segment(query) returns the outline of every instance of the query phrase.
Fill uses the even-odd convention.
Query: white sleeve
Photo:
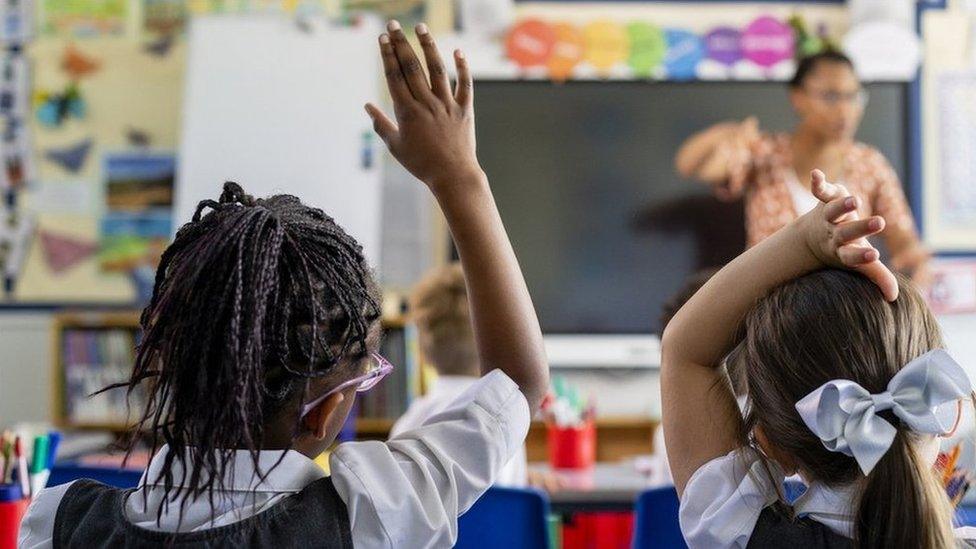
[[[444,410],[430,417],[423,426],[407,431],[385,443],[373,441],[341,444],[331,456],[330,462],[333,484],[347,507],[354,545],[358,548],[389,547],[408,547],[415,548],[452,546],[457,538],[457,517],[465,512],[494,482],[502,468],[522,445],[530,423],[528,403],[516,384],[500,370],[495,370],[479,380]]]
[[[784,479],[783,470],[776,464],[770,461],[767,467],[753,449],[739,449],[705,464],[694,473],[686,486],[680,502],[679,515],[681,530],[690,548],[745,548],[762,510],[778,499],[777,483],[781,485]]]
[[[56,513],[65,494],[73,481],[50,488],[44,489],[37,493],[31,501],[21,522],[18,543],[18,549],[44,549],[53,547],[53,536]]]

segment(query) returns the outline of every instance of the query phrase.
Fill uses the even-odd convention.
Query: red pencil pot
[[[547,430],[549,458],[550,466],[555,469],[588,469],[594,466],[596,458],[596,430],[593,421],[589,420],[580,426],[576,427],[561,428],[553,424],[548,425]]]
[[[21,493],[19,487],[9,488],[10,485],[0,485],[0,549],[16,549],[19,532],[20,523],[27,508],[30,500],[20,498]]]

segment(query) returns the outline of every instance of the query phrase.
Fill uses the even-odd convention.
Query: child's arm
[[[771,289],[789,280],[827,266],[851,268],[860,272],[876,283],[888,301],[897,298],[897,283],[893,275],[880,263],[878,252],[864,239],[883,230],[884,220],[878,216],[861,220],[855,218],[857,199],[848,195],[844,188],[826,182],[821,172],[813,171],[812,191],[823,202],[815,209],[736,258],[714,276],[677,314],[667,327],[663,337],[661,374],[664,430],[668,455],[676,487],[680,494],[693,473],[704,464],[729,452],[740,445],[738,438],[741,418],[732,392],[719,367],[734,343],[733,336],[741,320],[754,304]]]
[[[380,36],[380,46],[388,87],[392,97],[396,122],[391,121],[375,104],[366,106],[375,128],[397,160],[430,188],[445,215],[459,253],[467,283],[473,326],[483,374],[499,368],[516,382],[527,399],[532,414],[536,411],[548,386],[548,370],[539,324],[523,277],[494,202],[487,178],[476,159],[472,81],[467,62],[459,50],[454,53],[459,79],[453,94],[445,68],[432,38],[425,26],[419,24],[417,31],[430,75],[429,82],[420,62],[397,23],[391,22],[388,35]]]

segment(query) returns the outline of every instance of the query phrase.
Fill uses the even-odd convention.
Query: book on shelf
[[[393,371],[372,390],[360,396],[358,400],[358,416],[362,418],[394,420],[405,412],[413,398],[420,394],[418,347],[415,328],[410,325],[386,330],[379,353],[394,365]]]
[[[92,399],[92,394],[112,384],[128,381],[134,363],[136,339],[136,331],[128,328],[70,328],[62,331],[62,360],[64,379],[64,404],[65,420],[72,424],[126,425],[130,420],[128,410],[139,410],[143,402],[141,395],[137,390],[129,398],[125,389],[110,390]]]

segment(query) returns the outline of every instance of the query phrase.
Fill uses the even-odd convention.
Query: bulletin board
[[[0,11],[15,5],[27,8],[14,35],[6,10],[0,41],[6,48],[0,93],[11,92],[17,99],[12,106],[0,106],[0,130],[18,129],[19,145],[0,143],[3,159],[14,153],[26,161],[17,188],[5,183],[5,170],[0,170],[0,185],[4,204],[0,210],[0,307],[83,305],[138,305],[150,295],[157,260],[177,227],[176,206],[183,102],[186,80],[188,27],[194,17],[219,15],[230,18],[263,13],[293,16],[299,26],[305,18],[323,16],[339,25],[354,22],[363,12],[377,12],[406,22],[427,20],[435,30],[452,24],[450,0],[85,0],[37,0],[2,4]]]
[[[13,296],[16,301],[33,303],[56,302],[134,303],[137,297],[139,269],[154,267],[153,251],[130,253],[130,264],[112,264],[112,221],[119,225],[117,201],[108,189],[120,177],[141,177],[132,171],[131,164],[171,164],[168,181],[150,182],[145,180],[167,176],[151,173],[131,186],[156,185],[146,193],[163,193],[163,198],[150,199],[146,209],[157,209],[156,234],[164,243],[171,230],[165,208],[171,206],[185,53],[185,43],[175,40],[164,50],[132,37],[107,35],[87,39],[40,34],[28,49],[33,69],[33,112],[30,120],[36,177],[23,194],[23,207],[36,216],[36,230]],[[59,120],[44,119],[41,113],[52,96],[66,95],[73,82],[84,112],[66,114]],[[123,210],[133,234],[145,233],[145,217],[135,211],[138,204]],[[72,62],[82,68],[70,69]]]

